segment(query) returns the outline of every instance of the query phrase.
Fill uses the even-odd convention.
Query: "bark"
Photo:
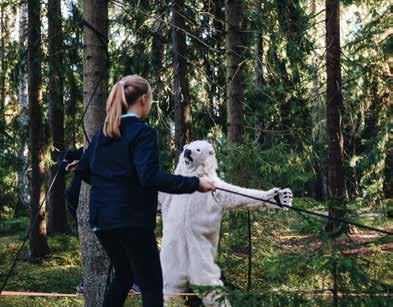
[[[226,80],[227,92],[226,96],[227,102],[227,115],[228,137],[231,142],[236,143],[241,143],[242,135],[241,121],[243,113],[243,108],[242,104],[243,100],[243,88],[244,86],[243,65],[241,65],[241,44],[240,21],[239,15],[241,12],[241,1],[237,0],[225,0],[225,22],[226,44],[226,65],[227,69],[226,74]]]
[[[233,143],[242,143],[242,132],[241,120],[243,116],[243,99],[244,81],[243,66],[241,57],[242,53],[241,29],[241,20],[242,12],[241,1],[237,0],[225,0],[225,21],[226,77],[226,94],[227,116],[227,133],[229,141]],[[241,226],[244,225],[246,218],[243,212],[240,213],[232,212],[229,217],[230,221],[230,226],[234,231],[234,238],[240,239],[231,243],[231,249],[233,252],[244,250],[244,245],[238,242],[243,242],[248,239],[241,230]],[[240,184],[244,184],[243,180]]]
[[[264,44],[263,39],[263,30],[259,28],[256,32],[255,57],[254,65],[255,67],[255,87],[258,89],[265,85],[264,73],[263,68],[263,51],[264,53],[263,44]],[[261,130],[265,128],[262,117],[258,115],[258,110],[257,110],[255,126],[255,143],[262,145],[266,136],[264,136]],[[255,6],[256,4],[257,16],[262,17],[262,10],[260,1],[256,1]],[[260,108],[263,108],[263,103],[264,102],[260,101]],[[261,95],[259,96],[262,100],[265,97]]]
[[[340,59],[341,54],[340,41],[340,4],[339,0],[326,0],[326,46],[327,76],[327,116],[328,138],[328,181],[329,195],[331,200],[329,208],[329,215],[333,217],[338,217],[344,215],[345,209],[345,205],[344,201],[345,195],[344,158],[343,131],[343,99],[341,91],[342,86]],[[334,230],[335,226],[334,223],[328,223],[328,230]]]
[[[18,91],[19,113],[18,124],[19,122],[19,133],[18,156],[18,190],[17,201],[15,209],[15,215],[20,216],[25,212],[29,205],[30,198],[29,183],[29,176],[28,169],[29,165],[28,136],[29,110],[28,111],[27,86],[28,80],[26,54],[26,45],[28,29],[27,18],[28,11],[27,10],[27,3],[21,0],[19,8],[19,56],[18,79]]]
[[[32,229],[30,237],[30,256],[33,258],[41,258],[49,253],[49,248],[46,237],[45,207],[39,208],[41,202],[43,197],[43,178],[44,174],[43,155],[42,117],[40,101],[41,72],[40,23],[41,25],[40,10],[40,0],[28,0],[28,27],[29,31],[28,38],[28,90],[29,112],[29,141],[31,161],[31,188],[30,211],[30,221]]]
[[[86,113],[84,120],[86,131],[90,140],[103,123],[105,116],[105,104],[107,96],[107,90],[108,68],[106,64],[106,60],[107,43],[104,44],[92,30],[85,26],[83,33],[84,46],[83,61],[83,100],[85,108],[92,95],[95,86],[98,81],[99,84],[92,101]],[[89,186],[86,184],[82,184],[79,207],[77,211],[83,268],[83,275],[85,295],[85,306],[102,306],[103,298],[106,283],[109,263],[107,256],[90,228],[88,220],[89,212],[88,208],[89,204]],[[83,18],[93,26],[98,31],[106,37],[108,36],[108,1],[85,0],[84,5]],[[84,145],[86,149],[88,145],[88,141],[85,136]]]
[[[188,68],[186,59],[187,55],[187,51],[185,39],[186,39],[184,31],[181,29],[185,29],[185,23],[183,15],[184,11],[184,0],[174,0],[172,6],[172,37],[173,59],[173,70],[174,74],[173,81],[173,96],[175,115],[175,142],[177,151],[179,154],[183,147],[190,139],[190,101],[189,88],[187,76]]]
[[[226,68],[221,65],[218,67],[216,67],[215,78],[216,82],[213,82],[212,86],[212,90],[215,94],[215,100],[213,117],[217,125],[222,127],[223,133],[227,133],[227,116],[225,100],[226,98],[226,89],[218,84],[225,84],[226,80]],[[214,0],[214,4],[213,23],[215,31],[213,38],[215,42],[215,48],[222,50],[225,45],[225,36],[223,35],[225,30],[225,0]],[[227,55],[223,55],[219,57],[224,61],[226,56]]]
[[[6,128],[5,105],[7,93],[6,82],[7,77],[7,73],[9,69],[9,61],[6,60],[6,52],[8,45],[9,39],[9,27],[8,29],[9,14],[7,10],[7,4],[3,4],[5,5],[0,5],[0,47],[0,68],[1,66],[0,73],[0,148],[4,148],[6,140]]]
[[[327,132],[324,123],[326,116],[325,107],[321,99],[320,84],[318,69],[319,64],[317,52],[313,52],[312,57],[311,70],[312,68],[312,107],[311,112],[312,124],[316,131],[312,135],[313,142],[317,145],[325,142]],[[314,166],[313,167],[316,173],[316,177],[315,181],[313,194],[317,200],[323,201],[327,201],[327,185],[326,162],[324,156],[322,159],[320,154],[316,154],[313,162]],[[311,15],[314,16],[317,12],[317,7],[316,0],[311,0]],[[314,40],[318,40],[317,26],[313,25],[311,32]]]
[[[260,87],[264,85],[265,83],[263,72],[263,34],[261,33],[257,33],[256,41],[255,56],[255,85],[256,87]]]
[[[66,117],[68,117],[68,121],[66,122],[67,140],[65,144],[67,148],[76,148],[76,106],[79,100],[83,100],[78,96],[82,96],[78,94],[80,90],[77,86],[75,78],[73,71],[68,71],[67,77],[69,86],[69,98],[67,107],[65,109]]]
[[[78,124],[76,116],[79,104],[83,101],[82,94],[83,90],[79,85],[77,81],[79,77],[83,80],[81,71],[83,65],[82,61],[83,61],[82,57],[79,53],[80,49],[70,49],[66,54],[64,61],[77,69],[66,69],[66,75],[68,87],[64,89],[68,92],[68,98],[65,103],[65,126],[66,148],[76,148],[77,134],[78,127],[75,126]],[[77,24],[71,27],[72,31],[74,34],[73,44],[82,46],[82,42],[83,28]],[[81,12],[77,6],[73,5],[72,10],[71,24],[75,21],[82,19]]]
[[[63,42],[62,21],[60,0],[48,0],[48,51],[49,77],[48,88],[49,128],[53,149],[51,152],[51,157],[54,164],[50,169],[50,178],[49,182],[52,182],[57,171],[57,167],[56,163],[59,152],[64,151],[64,117],[63,96],[64,92],[63,87]],[[57,176],[48,200],[48,233],[65,233],[67,230],[67,224],[65,202],[64,196],[65,186],[65,182],[64,173]]]

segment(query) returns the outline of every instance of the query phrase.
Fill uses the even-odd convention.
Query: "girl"
[[[159,160],[156,131],[144,122],[151,110],[152,98],[152,91],[148,81],[137,75],[127,75],[114,85],[107,100],[104,128],[96,133],[77,166],[76,173],[81,175],[82,179],[91,185],[89,209],[89,219],[90,225],[112,262],[115,270],[115,276],[104,298],[104,306],[123,306],[125,300],[134,280],[138,282],[142,294],[143,306],[155,307],[163,306],[163,285],[161,268],[155,234],[158,191],[177,194],[186,193],[215,191],[214,183],[205,177],[187,177],[169,174],[159,169]]]

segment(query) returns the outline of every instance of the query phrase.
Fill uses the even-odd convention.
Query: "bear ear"
[[[183,150],[187,148],[188,144],[186,144],[183,146]]]

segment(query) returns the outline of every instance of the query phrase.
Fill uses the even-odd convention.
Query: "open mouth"
[[[187,158],[185,155],[184,159],[185,157],[185,163],[186,165],[190,165],[193,161],[193,159],[192,158],[187,156]]]
[[[186,152],[182,155],[184,156],[186,165],[188,165],[192,163],[193,161],[192,156],[191,158],[191,153],[188,151],[184,151]]]

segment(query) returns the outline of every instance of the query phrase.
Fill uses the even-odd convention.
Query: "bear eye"
[[[198,152],[200,152],[200,149],[197,149]]]
[[[215,153],[213,151],[209,151],[209,154],[212,155]]]

